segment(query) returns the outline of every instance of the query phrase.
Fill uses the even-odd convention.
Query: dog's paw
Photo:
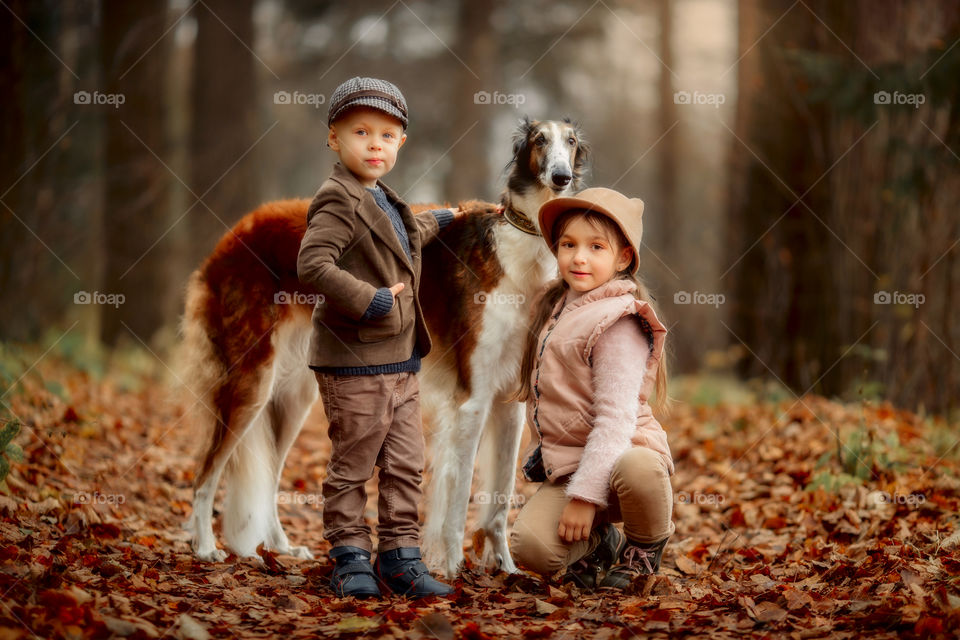
[[[313,560],[314,556],[307,546],[291,546],[286,552],[286,554],[302,560]]]
[[[195,555],[199,560],[207,562],[222,562],[227,558],[228,554],[225,550],[214,548],[211,550],[195,550]]]
[[[505,558],[502,554],[496,554],[496,564],[498,570],[508,574],[514,574],[519,572],[512,558],[508,553]]]
[[[465,559],[461,557],[461,559],[457,561],[449,562],[444,563],[443,573],[446,579],[451,580],[455,580],[465,566]]]

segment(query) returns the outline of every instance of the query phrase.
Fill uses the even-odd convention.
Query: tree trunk
[[[732,157],[734,170],[730,214],[730,269],[726,277],[733,280],[732,332],[752,351],[742,362],[742,373],[767,377],[771,372],[799,394],[809,390],[851,398],[887,397],[902,405],[946,411],[956,404],[959,365],[955,356],[960,329],[948,310],[956,277],[955,243],[960,225],[952,211],[960,197],[960,180],[943,140],[956,136],[958,91],[955,81],[960,55],[945,53],[943,43],[956,41],[960,10],[937,3],[860,2],[839,4],[815,0],[802,7],[783,0],[741,0],[739,92]],[[875,91],[917,92],[927,98],[922,108],[885,105],[874,97]],[[885,301],[897,295],[914,297],[923,302]]]
[[[164,165],[168,157],[164,125],[165,105],[164,78],[168,57],[169,36],[164,36],[167,25],[165,0],[104,0],[102,7],[101,54],[105,93],[124,96],[120,108],[108,109],[105,124],[105,188],[104,205],[105,269],[102,293],[115,296],[112,300],[121,304],[104,304],[101,337],[108,344],[114,345],[120,337],[132,332],[132,341],[148,342],[168,318],[163,315],[172,284],[164,271],[169,244],[162,240],[171,223],[169,212],[169,188],[172,177]]]
[[[499,77],[497,59],[498,46],[490,17],[496,9],[496,2],[473,2],[462,0],[459,10],[456,44],[453,48],[467,67],[455,74],[454,95],[450,103],[457,106],[451,109],[449,164],[452,168],[446,174],[445,196],[452,202],[479,197],[494,200],[498,194],[492,192],[487,157],[491,116],[495,105],[474,100],[479,91],[507,93]]]
[[[254,144],[258,137],[256,105],[259,98],[253,54],[253,0],[209,0],[194,10],[198,26],[195,50],[192,90],[192,121],[190,137],[190,173],[188,207],[192,205],[187,215],[191,231],[190,264],[196,264],[211,251],[219,238],[241,216],[256,205],[258,196],[256,150]]]
[[[32,340],[40,338],[50,325],[56,323],[73,301],[71,292],[77,289],[77,270],[63,244],[71,238],[71,230],[58,206],[64,206],[63,159],[76,123],[66,119],[66,89],[74,78],[63,78],[71,72],[58,60],[64,15],[58,2],[13,2],[0,11],[17,15],[5,15],[0,29],[0,64],[4,70],[0,82],[3,98],[0,144],[3,149],[0,172],[3,182],[0,186],[0,309],[0,340]]]

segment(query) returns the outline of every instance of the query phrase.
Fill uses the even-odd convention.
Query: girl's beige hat
[[[553,236],[553,227],[559,217],[568,210],[583,210],[596,212],[608,217],[618,225],[633,251],[633,260],[629,269],[631,273],[635,273],[639,267],[639,248],[641,243],[643,226],[642,219],[644,204],[640,198],[629,198],[612,189],[599,187],[586,189],[571,197],[556,198],[543,204],[539,210],[538,217],[541,232],[548,245],[553,251],[556,240]]]

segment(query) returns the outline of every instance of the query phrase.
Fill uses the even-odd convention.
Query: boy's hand
[[[462,209],[459,207],[455,207],[457,208],[449,208],[448,210],[452,212],[454,216],[454,219],[456,219],[466,215],[466,212]]]
[[[404,283],[398,283],[389,288],[395,302],[397,294],[405,287]]]
[[[597,505],[572,497],[564,508],[558,525],[558,534],[561,539],[569,543],[581,540],[588,540],[597,508]]]

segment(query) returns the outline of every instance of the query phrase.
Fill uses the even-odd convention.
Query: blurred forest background
[[[646,200],[644,272],[672,331],[674,371],[734,370],[742,378],[778,379],[798,394],[810,391],[846,398],[887,398],[906,408],[946,414],[957,410],[960,384],[960,325],[955,314],[960,278],[960,3],[940,0],[636,0],[482,2],[423,0],[340,2],[281,0],[6,0],[0,11],[0,82],[3,94],[0,146],[0,341],[46,345],[76,341],[148,347],[163,360],[174,343],[186,277],[240,217],[266,199],[312,196],[336,158],[325,147],[326,95],[351,75],[382,76],[402,87],[410,107],[409,139],[388,182],[410,202],[499,198],[513,129],[522,115],[543,119],[571,116],[580,122],[595,151],[589,185],[612,187]]]

